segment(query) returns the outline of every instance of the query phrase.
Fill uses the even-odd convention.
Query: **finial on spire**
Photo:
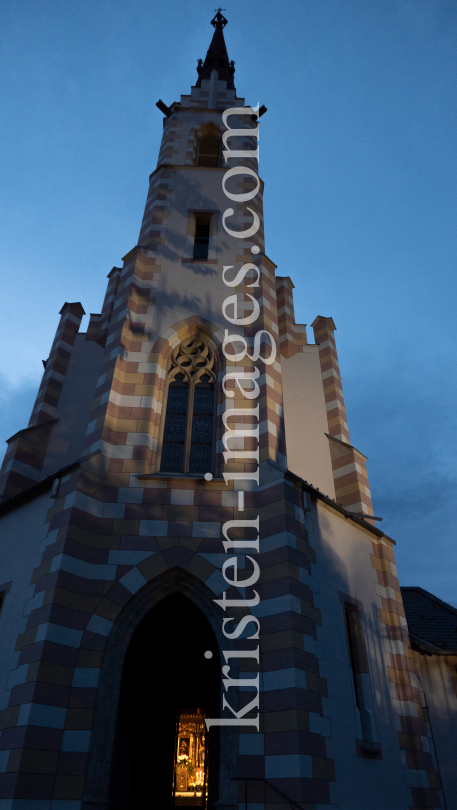
[[[216,28],[217,24],[221,24],[223,29],[224,28],[228,21],[227,20],[222,14],[221,12],[226,10],[219,7],[219,8],[215,10],[216,14],[214,18],[212,19],[211,24]]]

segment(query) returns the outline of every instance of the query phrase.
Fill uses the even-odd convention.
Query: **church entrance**
[[[165,598],[144,618],[133,635],[127,651],[123,671],[110,782],[110,798],[116,810],[163,810],[174,807],[214,807],[218,792],[219,742],[217,729],[206,732],[204,717],[219,716],[221,680],[220,659],[215,634],[203,613],[190,600],[179,594]]]

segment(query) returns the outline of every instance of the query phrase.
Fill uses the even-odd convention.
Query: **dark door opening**
[[[203,613],[187,598],[177,594],[165,599],[144,618],[133,635],[127,651],[123,671],[110,782],[110,797],[116,810],[136,810],[140,807],[162,810],[176,806],[188,805],[213,808],[218,794],[219,741],[216,728],[205,734],[204,716],[219,716],[221,681],[220,659],[215,635]],[[186,790],[183,790],[183,760],[178,760],[186,747]],[[207,651],[214,653],[211,658],[204,657]],[[177,791],[177,776],[181,779]]]

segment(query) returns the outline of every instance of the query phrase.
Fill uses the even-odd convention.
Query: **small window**
[[[160,471],[171,473],[187,473],[194,474],[211,472],[213,451],[214,389],[215,378],[214,369],[214,355],[210,347],[199,338],[191,337],[182,342],[173,352],[171,368],[168,373],[168,393],[162,442]]]
[[[352,671],[356,703],[360,710],[361,698],[357,675],[363,673],[369,672],[366,648],[363,629],[361,612],[353,609],[352,606],[346,603],[345,608],[350,663]]]
[[[209,214],[196,214],[196,221],[195,236],[193,254],[193,258],[204,261],[208,259],[211,215]]]
[[[197,158],[196,165],[202,167],[219,167],[220,163],[220,141],[218,137],[214,135],[206,135],[199,139],[197,146]]]
[[[373,700],[369,669],[367,650],[363,626],[362,613],[352,604],[344,603],[348,645],[349,661],[352,673],[356,706],[359,712],[360,721],[363,738],[362,747],[364,751],[369,750],[370,755],[379,754],[380,746],[375,740],[375,726]]]

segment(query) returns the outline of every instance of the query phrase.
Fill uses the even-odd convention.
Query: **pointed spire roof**
[[[223,32],[224,27],[227,23],[227,19],[221,14],[222,10],[220,7],[211,22],[215,29],[213,37],[204,62],[200,59],[198,62],[197,71],[199,75],[196,86],[200,88],[202,79],[210,79],[213,70],[217,70],[219,79],[227,81],[227,89],[235,89],[233,78],[235,70],[234,61],[229,62],[228,55]]]

